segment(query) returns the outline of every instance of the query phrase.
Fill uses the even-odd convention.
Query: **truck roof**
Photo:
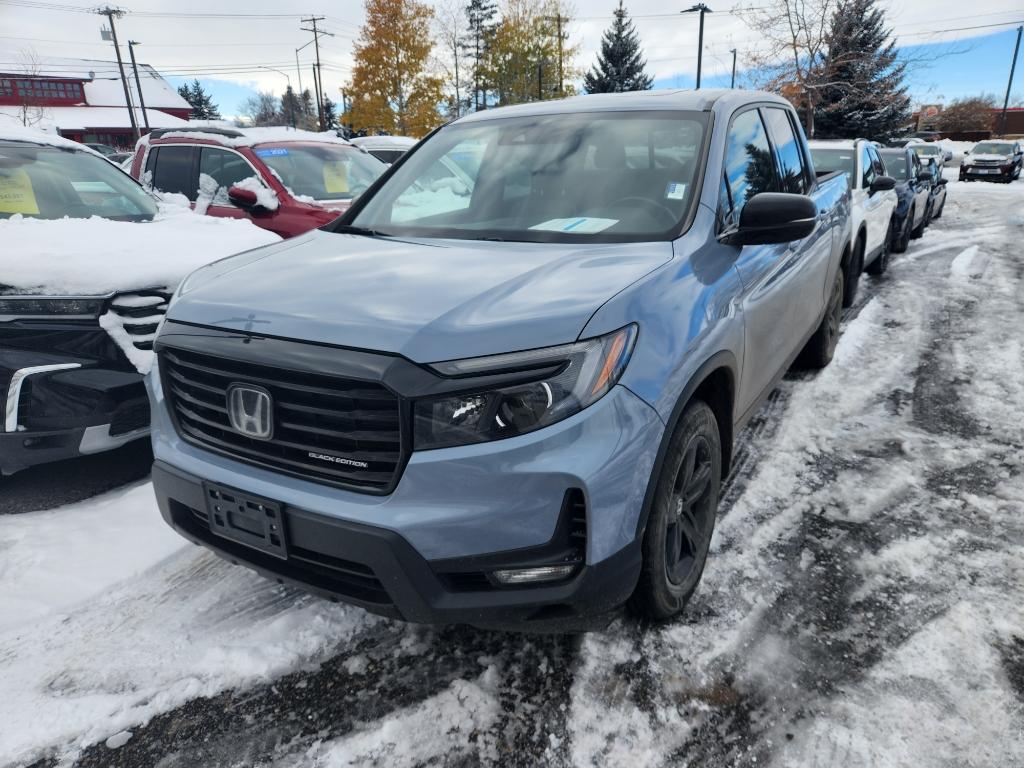
[[[518,116],[561,114],[576,112],[671,110],[688,111],[710,111],[717,105],[729,109],[751,102],[773,102],[789,107],[789,102],[777,95],[761,91],[751,91],[727,89],[688,90],[676,89],[664,89],[622,93],[590,94],[477,111],[458,120],[462,123]]]

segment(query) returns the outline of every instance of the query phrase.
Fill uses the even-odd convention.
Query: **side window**
[[[193,201],[196,199],[197,186],[193,168],[194,148],[190,146],[178,146],[166,145],[160,147],[155,163],[153,164],[152,183],[153,188],[165,193],[181,193]]]
[[[725,176],[728,186],[721,198],[729,198],[729,208],[719,213],[725,227],[730,227],[738,224],[741,211],[744,203],[758,193],[775,190],[775,165],[765,129],[758,110],[753,109],[742,113],[733,120],[728,133],[725,160]]]
[[[247,161],[236,153],[213,147],[202,147],[200,151],[200,176],[199,183],[201,195],[210,198],[214,205],[229,205],[227,190],[240,181],[256,174]]]
[[[767,108],[763,110],[772,140],[775,146],[780,172],[780,192],[804,194],[808,191],[808,178],[799,140],[795,132],[787,111],[779,108]]]
[[[862,179],[862,188],[869,189],[875,178],[876,174],[873,164],[870,149],[867,145],[863,145],[860,151]]]
[[[876,176],[881,176],[886,175],[886,170],[880,156],[875,148],[871,147],[869,150],[872,158],[872,162]]]

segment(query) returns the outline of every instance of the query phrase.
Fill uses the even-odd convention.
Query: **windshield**
[[[15,214],[44,219],[100,217],[120,221],[148,221],[157,213],[157,203],[137,183],[110,163],[89,153],[44,146],[0,145],[0,218],[8,218]]]
[[[1013,154],[1013,145],[1009,143],[993,142],[983,142],[976,145],[972,151],[975,154],[1009,155]]]
[[[599,112],[499,119],[450,125],[417,148],[349,223],[385,234],[542,242],[610,241],[663,239],[676,229],[687,214],[693,195],[707,119],[703,112]]]
[[[845,173],[852,184],[853,178],[856,171],[856,157],[854,149],[825,149],[812,147],[811,152],[814,169],[819,174],[841,171]]]
[[[912,148],[919,156],[935,156],[941,154],[942,150],[938,146],[930,145],[913,145]]]
[[[883,152],[879,153],[883,161],[887,174],[898,181],[906,181],[908,177],[907,163],[905,154],[902,152]]]
[[[254,152],[278,177],[281,182],[293,195],[318,200],[339,200],[352,199],[362,193],[385,171],[387,166],[375,158],[353,147],[339,144],[289,143],[285,144],[262,144],[255,147]]]

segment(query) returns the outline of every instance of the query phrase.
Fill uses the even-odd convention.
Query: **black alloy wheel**
[[[710,407],[702,400],[694,400],[684,410],[671,437],[658,476],[652,479],[656,484],[649,517],[642,539],[643,562],[639,579],[630,601],[633,610],[649,619],[666,619],[681,612],[700,582],[711,541],[719,497],[722,466],[721,440],[716,417]]]

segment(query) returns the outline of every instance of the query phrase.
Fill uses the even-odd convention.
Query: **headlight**
[[[104,302],[103,298],[56,298],[22,297],[9,296],[0,298],[0,315],[21,316],[85,316],[94,317],[99,315]]]
[[[537,378],[526,383],[416,402],[414,406],[414,450],[423,450],[489,441],[528,433],[557,422],[579,412],[605,395],[619,380],[629,360],[638,332],[636,324],[632,324],[602,337],[546,349],[438,363],[430,367],[447,378],[539,369]]]

